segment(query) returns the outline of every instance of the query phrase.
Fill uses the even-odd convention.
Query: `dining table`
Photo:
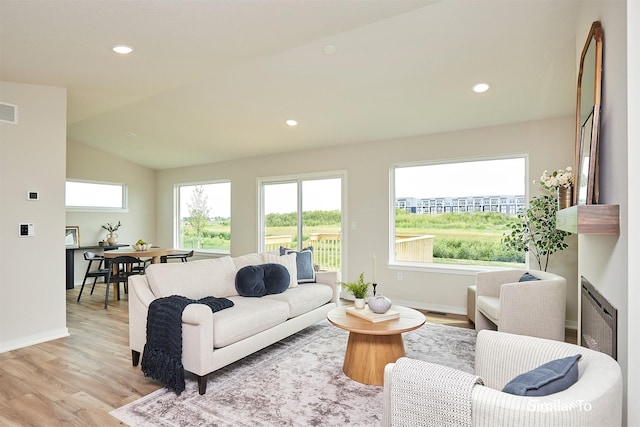
[[[166,249],[153,247],[146,250],[137,250],[132,247],[125,248],[109,251],[104,251],[104,259],[112,259],[121,256],[129,256],[143,260],[147,258],[150,259],[152,264],[159,263],[161,262],[161,256],[170,255],[175,253],[174,249]],[[114,300],[118,300],[120,299],[118,283],[114,283]],[[112,268],[116,269],[118,267],[114,265]]]
[[[116,250],[109,251],[104,253],[104,257],[108,259],[113,258],[120,256],[129,256],[137,258],[151,258],[151,263],[160,263],[161,257],[166,255],[170,255],[175,253],[175,249],[169,249],[157,248],[153,247],[146,250],[142,250],[138,251],[131,247],[127,248],[120,248]]]

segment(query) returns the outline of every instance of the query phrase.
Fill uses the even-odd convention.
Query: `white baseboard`
[[[441,305],[424,303],[420,302],[394,299],[391,301],[395,304],[415,309],[425,310],[431,312],[453,314],[462,315],[466,315],[466,307],[460,307]]]
[[[17,349],[45,342],[70,336],[68,328],[62,328],[60,329],[54,330],[19,338],[15,340],[5,342],[0,344],[0,353]]]

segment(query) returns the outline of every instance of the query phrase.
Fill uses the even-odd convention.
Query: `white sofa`
[[[622,420],[622,374],[619,364],[607,354],[572,344],[551,340],[487,330],[478,332],[475,356],[475,374],[483,380],[484,385],[477,384],[473,386],[470,396],[464,398],[463,388],[459,381],[450,383],[442,378],[459,378],[459,371],[446,367],[439,367],[437,371],[432,368],[436,365],[416,360],[409,364],[389,364],[385,367],[383,421],[383,426],[429,426],[428,416],[433,413],[432,405],[440,403],[433,396],[453,395],[457,398],[447,402],[451,408],[455,408],[465,401],[470,409],[470,425],[476,427],[548,426],[561,427],[620,427]],[[510,394],[501,391],[506,384],[517,376],[552,360],[578,354],[583,355],[578,362],[578,381],[565,390],[545,396],[522,396]],[[438,373],[437,377],[432,376],[434,371]],[[460,394],[453,392],[460,389]]]
[[[183,263],[154,264],[148,267],[145,275],[132,276],[129,280],[129,334],[133,365],[137,367],[146,342],[146,327],[148,307],[154,299],[178,294],[195,300],[209,296],[229,298],[235,306],[213,313],[207,305],[189,304],[182,313],[182,362],[185,370],[198,376],[199,392],[205,394],[208,374],[274,343],[326,318],[326,314],[338,304],[337,277],[336,272],[316,272],[316,283],[297,284],[295,278],[295,256],[278,257],[269,253],[246,255],[233,258],[229,256]],[[238,270],[244,266],[264,264],[279,259],[288,269],[294,279],[291,287],[282,293],[257,298],[239,296],[235,286],[235,277]]]
[[[497,329],[498,331],[564,341],[565,337],[566,285],[566,279],[558,275],[549,272],[518,269],[480,272],[476,274],[475,330]],[[519,282],[520,277],[527,272],[540,280]]]

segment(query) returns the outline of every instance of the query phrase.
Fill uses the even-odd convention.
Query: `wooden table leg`
[[[384,367],[389,363],[396,362],[398,358],[405,356],[405,352],[401,334],[387,335],[372,335],[350,332],[343,366],[343,370],[346,375],[352,379],[361,383],[382,386],[384,382]]]

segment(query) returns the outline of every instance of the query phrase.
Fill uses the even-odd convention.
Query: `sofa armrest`
[[[500,294],[500,289],[503,284],[517,282],[521,276],[527,270],[515,269],[507,269],[509,270],[486,271],[476,273],[476,288],[477,296],[485,296],[498,297]]]
[[[156,298],[149,287],[146,276],[142,275],[133,275],[129,277],[128,286],[128,302],[129,320],[129,344],[131,349],[141,353],[143,352],[146,341],[146,325],[148,309],[151,302]]]
[[[315,278],[317,284],[322,284],[330,286],[332,288],[333,294],[331,301],[337,303],[339,299],[338,284],[338,273],[335,271],[317,271],[315,274]]]
[[[182,315],[183,350],[182,355],[182,362],[186,369],[195,374],[200,375],[205,375],[209,373],[214,346],[213,315],[211,308],[203,304],[189,304],[184,309]]]

